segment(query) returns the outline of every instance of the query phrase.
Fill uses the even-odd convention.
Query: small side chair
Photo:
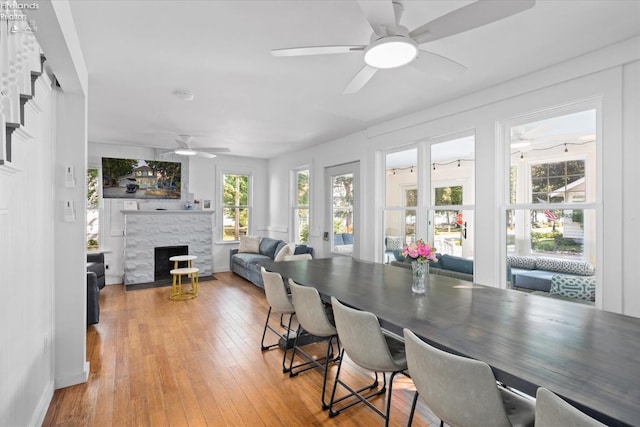
[[[373,313],[353,309],[339,302],[336,298],[332,296],[331,300],[338,336],[343,347],[329,406],[329,416],[334,417],[342,411],[359,403],[363,403],[380,415],[385,421],[385,426],[389,425],[393,381],[396,375],[400,373],[408,377],[405,350],[403,343],[390,335],[384,334],[377,318]],[[363,368],[375,372],[375,379],[373,383],[358,390],[354,389],[340,378],[340,374],[345,352],[353,362]],[[387,393],[386,408],[384,412],[371,403],[369,399]],[[348,390],[349,394],[336,399],[336,391],[338,384]],[[383,379],[383,386],[379,389],[375,390],[378,386],[378,376],[381,372]],[[386,373],[390,373],[388,392]],[[345,400],[349,401],[338,408],[337,404]],[[366,394],[361,393],[367,390],[372,390]]]
[[[546,388],[540,388],[537,389],[536,398],[535,421],[536,427],[555,427],[559,426],[568,427],[604,427],[605,425],[595,420],[577,409]]]
[[[490,367],[484,362],[454,355],[438,349],[424,342],[408,329],[404,329],[404,334],[408,367],[417,390],[413,403],[409,420],[409,426],[412,422],[418,396],[422,398],[428,406],[441,420],[441,427],[444,423],[457,427],[530,427],[534,426],[535,406],[533,399],[529,400],[497,384]]]
[[[263,280],[266,298],[269,304],[269,310],[265,322],[261,343],[261,350],[264,351],[279,346],[280,339],[283,338],[282,332],[270,325],[269,321],[272,313],[280,314],[280,327],[285,330],[284,341],[283,358],[282,363],[283,373],[289,372],[286,366],[286,358],[289,339],[291,332],[291,324],[295,311],[291,298],[288,294],[280,273],[268,272],[261,266],[261,272]],[[265,345],[265,337],[268,329],[278,336],[278,340],[275,344]],[[288,323],[284,325],[284,316],[288,314]]]

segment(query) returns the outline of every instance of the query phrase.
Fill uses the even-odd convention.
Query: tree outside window
[[[248,235],[248,228],[250,211],[249,202],[249,175],[223,174],[223,241],[235,241],[240,240],[240,237]]]
[[[88,168],[87,173],[87,198],[86,202],[87,214],[87,249],[91,250],[95,250],[99,248],[99,200],[100,196],[99,189],[99,170],[96,168]]]
[[[309,197],[310,193],[309,170],[301,170],[295,172],[296,192],[295,197],[296,197],[294,209],[294,228],[295,238],[297,242],[304,243],[308,242],[309,232]]]

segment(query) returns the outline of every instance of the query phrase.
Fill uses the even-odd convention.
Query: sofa
[[[531,291],[537,294],[549,293],[555,296],[573,298],[589,301],[595,301],[595,270],[592,264],[587,261],[545,257],[508,255],[507,259],[511,274],[511,284],[513,288]]]
[[[342,254],[352,254],[353,250],[353,234],[349,233],[335,233],[334,236],[334,252]]]
[[[86,271],[87,291],[87,310],[86,315],[87,325],[95,324],[99,322],[99,316],[100,312],[99,301],[100,290],[98,284],[96,273],[91,271]]]
[[[87,259],[86,268],[87,272],[92,272],[96,274],[96,278],[98,287],[100,289],[104,288],[106,283],[105,276],[105,270],[104,253],[87,253]]]
[[[306,245],[297,245],[280,240],[267,237],[258,238],[259,243],[250,247],[252,245],[243,245],[244,241],[241,237],[240,247],[236,249],[231,249],[229,264],[232,272],[244,278],[260,288],[264,288],[260,267],[260,263],[279,261],[281,257],[284,260],[284,255],[313,254],[313,248]]]
[[[473,260],[451,255],[436,253],[437,261],[435,262],[430,262],[429,270],[430,274],[435,274],[462,280],[473,282]],[[401,250],[394,250],[394,256],[396,260],[391,262],[390,265],[406,268],[411,268],[411,259],[402,257]]]

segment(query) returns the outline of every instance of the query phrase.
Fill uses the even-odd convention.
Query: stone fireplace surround
[[[154,248],[159,247],[187,245],[189,254],[199,257],[194,261],[194,267],[200,268],[199,277],[212,275],[213,267],[212,244],[212,231],[213,211],[165,210],[151,210],[145,211],[123,210],[124,218],[124,274],[123,283],[127,285],[151,283],[155,281]]]

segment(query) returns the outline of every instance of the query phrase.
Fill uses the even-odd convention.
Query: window
[[[417,148],[388,153],[385,158],[386,164],[386,187],[384,225],[385,229],[384,238],[384,262],[388,263],[398,259],[399,251],[406,245],[416,240],[416,231],[418,199],[418,173],[417,168],[418,152]]]
[[[100,190],[101,186],[99,184],[99,169],[95,168],[87,168],[87,198],[86,202],[87,214],[87,241],[86,246],[88,250],[97,250],[100,245],[99,230],[99,210]]]
[[[223,204],[222,208],[223,216],[223,235],[222,237],[223,241],[238,241],[240,237],[248,235],[249,231],[250,205],[250,175],[223,174]]]
[[[587,109],[573,113],[557,115],[516,125],[510,127],[509,208],[507,212],[507,254],[542,256],[564,259],[583,259],[594,263],[596,211],[593,206],[596,200],[595,187],[596,143],[595,139],[596,109]]]
[[[300,243],[304,243],[308,242],[309,234],[309,201],[310,191],[309,170],[299,170],[294,172],[295,186],[295,198],[293,211],[294,225],[294,240]]]
[[[474,248],[472,231],[474,222],[475,188],[475,137],[473,135],[431,144],[431,191],[433,219],[430,230],[433,234],[431,240],[439,253],[471,258],[474,254]]]

